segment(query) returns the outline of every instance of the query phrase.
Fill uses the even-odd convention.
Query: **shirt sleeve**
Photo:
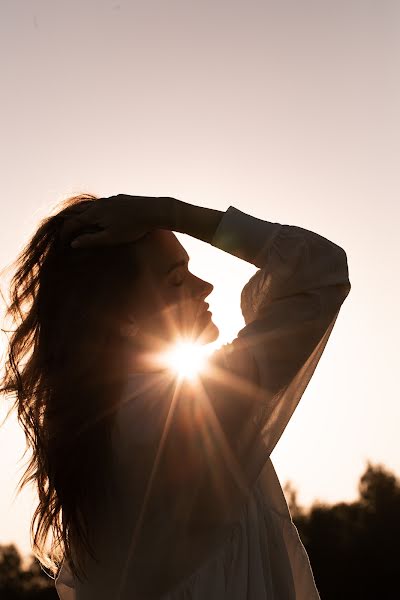
[[[350,290],[346,252],[341,247],[318,234],[300,227],[264,221],[230,207],[223,217],[213,239],[213,245],[260,268],[241,291],[241,308],[246,324],[233,342],[224,346],[211,357],[207,368],[199,381],[182,383],[171,404],[169,429],[164,448],[162,475],[165,479],[165,489],[173,490],[171,501],[176,509],[174,518],[181,519],[187,509],[199,523],[219,521],[237,513],[238,505],[249,492],[285,429],[315,370],[334,326],[341,306]]]

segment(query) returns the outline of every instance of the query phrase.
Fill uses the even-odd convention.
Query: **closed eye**
[[[188,271],[187,266],[188,265],[184,265],[186,266],[185,270],[182,265],[180,268],[175,268],[173,272],[170,277],[171,284],[176,287],[181,285],[184,283],[185,277]]]
[[[187,259],[183,259],[175,263],[170,266],[167,272],[167,274],[169,274],[180,267],[185,267],[187,268],[189,260]]]

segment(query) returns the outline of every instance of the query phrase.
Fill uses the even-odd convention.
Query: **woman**
[[[18,413],[33,454],[23,482],[36,481],[40,499],[31,528],[36,556],[56,574],[56,588],[62,600],[147,599],[311,600],[319,598],[308,557],[294,525],[270,457],[315,370],[350,287],[346,253],[340,246],[304,228],[259,220],[230,206],[226,213],[191,205],[175,199],[119,195],[109,198],[79,196],[68,200],[58,213],[44,221],[19,258],[11,289],[13,298],[8,312],[18,323],[10,343],[3,390],[15,393]],[[246,325],[234,341],[212,354],[206,369],[196,381],[180,379],[161,361],[165,350],[182,337],[205,344],[219,337],[205,300],[214,287],[189,272],[189,257],[172,232],[184,232],[249,262],[259,269],[242,290],[241,305]],[[53,536],[50,555],[45,552],[46,536]]]

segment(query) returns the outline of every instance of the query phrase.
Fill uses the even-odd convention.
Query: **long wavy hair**
[[[67,559],[74,574],[79,578],[85,576],[84,559],[88,554],[95,558],[91,538],[89,518],[100,501],[106,501],[112,491],[109,468],[111,453],[111,433],[113,420],[127,370],[127,347],[119,331],[120,322],[128,314],[138,272],[134,244],[100,247],[93,249],[74,249],[59,240],[62,224],[77,208],[95,202],[97,198],[91,195],[80,195],[69,198],[56,207],[57,213],[41,221],[36,232],[13,263],[15,270],[10,287],[10,300],[7,304],[6,318],[11,318],[15,326],[8,341],[4,373],[0,389],[2,393],[15,395],[15,400],[7,416],[15,409],[26,436],[27,449],[32,451],[29,463],[19,483],[18,492],[32,481],[38,494],[38,503],[31,522],[30,532],[33,554],[56,577],[63,559]]]

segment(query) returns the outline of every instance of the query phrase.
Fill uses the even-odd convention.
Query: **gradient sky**
[[[397,381],[400,339],[398,261],[400,122],[400,3],[395,0],[276,1],[234,0],[52,1],[3,0],[0,5],[1,83],[1,135],[2,195],[0,203],[0,268],[12,261],[42,219],[61,199],[86,191],[103,197],[120,193],[151,196],[172,196],[194,204],[225,210],[229,205],[268,221],[301,226],[330,239],[346,249],[352,286],[314,376],[271,457],[282,485],[289,479],[298,490],[298,502],[306,506],[316,499],[332,502],[356,498],[358,480],[368,460],[382,463],[400,475],[399,425],[400,403]],[[256,268],[183,234],[179,237],[191,255],[192,270],[216,285],[209,302],[221,331],[220,343],[231,340],[243,325],[239,304],[240,290]],[[14,490],[22,469],[23,435],[12,418],[0,430],[0,543],[15,541],[23,551],[28,551],[28,526],[35,499],[28,490],[15,501]]]

